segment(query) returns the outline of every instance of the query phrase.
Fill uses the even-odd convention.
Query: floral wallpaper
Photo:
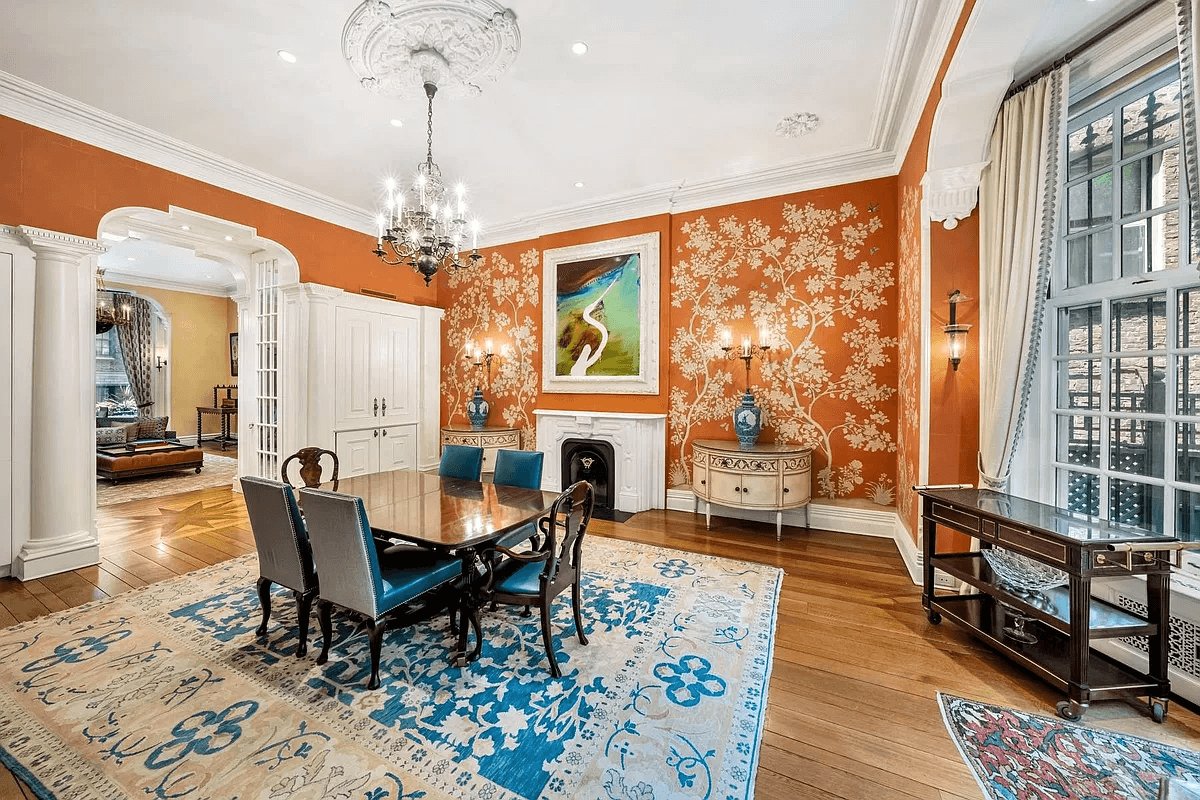
[[[904,185],[901,190],[899,257],[899,304],[898,311],[900,338],[899,344],[898,451],[898,483],[897,504],[901,517],[912,531],[916,530],[916,498],[910,487],[919,483],[921,331],[921,235],[920,221],[921,188],[916,185]]]
[[[696,438],[732,438],[731,414],[745,379],[743,361],[726,359],[719,343],[728,328],[735,346],[747,335],[757,342],[763,328],[771,348],[766,359],[753,361],[749,386],[766,414],[763,438],[808,444],[814,450],[814,494],[827,497],[864,496],[889,505],[894,497],[896,315],[894,311],[895,233],[888,231],[880,201],[894,201],[894,182],[855,184],[856,195],[880,196],[829,203],[775,199],[735,207],[728,213],[706,212],[680,219],[670,279],[672,315],[669,412],[669,484],[690,484],[690,441]],[[822,198],[846,194],[836,189],[819,193]]]
[[[766,416],[763,439],[805,443],[814,449],[814,495],[832,498],[857,497],[888,505],[896,500],[897,399],[896,180],[889,178],[640,221],[623,226],[555,235],[495,248],[475,267],[446,275],[443,359],[443,420],[466,424],[465,406],[479,380],[492,409],[488,424],[523,428],[523,447],[536,449],[534,409],[541,407],[667,413],[668,486],[690,484],[690,442],[697,438],[733,438],[731,417],[746,381],[742,360],[726,359],[720,347],[723,329],[729,329],[735,344],[765,327],[771,348],[765,361],[753,361],[749,383]],[[547,248],[598,241],[658,228],[660,233],[662,299],[659,330],[667,345],[666,363],[660,363],[661,395],[541,395],[541,253]],[[508,344],[511,354],[494,362],[490,382],[466,358],[468,342],[480,345],[490,336],[496,351]]]
[[[488,425],[522,428],[522,449],[536,450],[535,427],[532,415],[539,388],[538,369],[541,292],[540,281],[540,252],[536,249],[527,249],[516,256],[519,269],[509,259],[512,254],[500,249],[491,251],[485,259],[471,268],[447,273],[446,284],[452,294],[443,322],[443,418],[449,422],[467,424],[466,405],[478,383],[490,405]],[[506,354],[493,360],[490,372],[484,367],[475,367],[469,357],[468,343],[482,348],[489,337],[497,354],[506,347]]]

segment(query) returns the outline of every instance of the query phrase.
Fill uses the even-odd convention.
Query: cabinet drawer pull
[[[735,491],[737,492],[741,492],[742,490],[743,489],[739,486],[740,487],[735,487]]]
[[[706,481],[705,480],[701,480],[700,483],[701,485],[705,485]]]
[[[789,493],[790,489],[788,487],[784,487],[783,489],[783,493],[785,494]]]

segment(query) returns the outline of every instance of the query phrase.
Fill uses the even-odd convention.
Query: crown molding
[[[893,37],[889,45],[872,125],[871,140],[875,149],[892,156],[892,175],[899,171],[921,118],[966,0],[906,0],[898,10],[892,27]],[[920,37],[922,32],[928,32],[928,36]]]
[[[124,272],[109,268],[105,270],[106,285],[111,284],[136,287],[151,288],[209,296],[227,298],[232,298],[236,291],[236,285],[218,287],[207,284],[191,283]]]
[[[0,71],[0,114],[78,141],[283,208],[369,235],[373,232],[371,214],[365,210],[310,190],[131,122],[6,72]]]
[[[96,240],[55,231],[22,225],[16,229],[27,245],[39,255],[60,255],[75,259],[79,259],[89,255],[97,255],[105,252],[108,248]]]

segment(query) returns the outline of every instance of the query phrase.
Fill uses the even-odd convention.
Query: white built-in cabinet
[[[286,292],[285,307],[299,323],[287,326],[287,334],[307,343],[307,390],[294,411],[305,425],[296,432],[295,446],[318,446],[333,450],[338,454],[340,476],[347,477],[397,469],[427,469],[437,464],[440,402],[441,309],[378,299],[315,284],[302,284]]]

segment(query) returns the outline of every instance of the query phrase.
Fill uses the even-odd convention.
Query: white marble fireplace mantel
[[[590,439],[608,442],[614,449],[615,505],[618,510],[631,513],[656,508],[666,508],[666,414],[550,410],[534,410],[538,449],[545,454],[542,489],[548,491],[561,491],[562,442],[567,439]]]

